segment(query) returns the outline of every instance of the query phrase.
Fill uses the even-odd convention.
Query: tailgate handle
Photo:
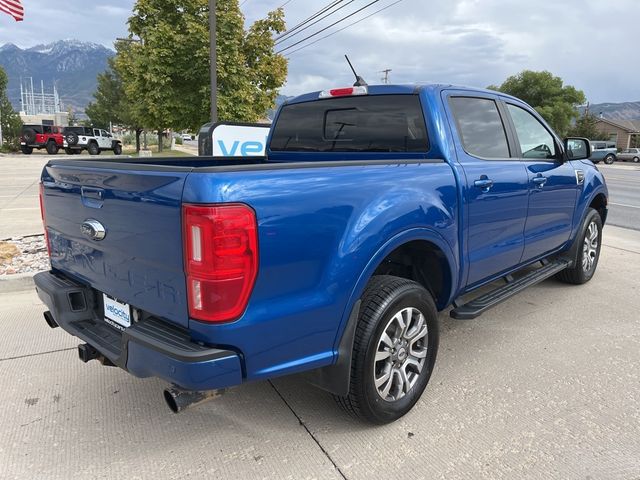
[[[100,208],[102,207],[105,194],[105,190],[98,188],[86,187],[82,187],[81,192],[82,200],[84,205],[91,208]]]

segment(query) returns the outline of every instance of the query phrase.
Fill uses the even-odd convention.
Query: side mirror
[[[564,146],[566,154],[568,160],[582,160],[590,158],[592,153],[590,141],[587,138],[571,137],[564,139]]]

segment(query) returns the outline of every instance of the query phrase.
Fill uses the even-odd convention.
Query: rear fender
[[[448,294],[446,300],[442,298],[438,305],[440,309],[446,305],[450,304],[455,294],[455,286],[458,282],[457,275],[459,267],[452,250],[442,236],[432,229],[416,228],[399,234],[380,247],[361,274],[352,292],[341,323],[334,350],[337,354],[337,360],[334,364],[311,371],[305,374],[306,380],[318,387],[340,396],[347,396],[349,390],[354,336],[358,320],[361,302],[360,298],[373,274],[382,261],[392,252],[406,243],[417,240],[427,241],[435,245],[444,253],[449,271],[449,277]]]

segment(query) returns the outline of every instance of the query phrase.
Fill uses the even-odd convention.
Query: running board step
[[[520,292],[526,288],[541,282],[570,266],[570,261],[565,259],[558,259],[545,264],[540,268],[516,280],[509,277],[506,284],[451,310],[450,315],[452,318],[464,320],[475,319],[487,310],[495,306]]]

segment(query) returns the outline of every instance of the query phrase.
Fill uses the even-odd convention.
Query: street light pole
[[[211,63],[210,74],[211,96],[211,122],[216,123],[218,119],[217,114],[217,62],[216,39],[216,0],[209,0],[209,12],[210,34],[210,55]]]

